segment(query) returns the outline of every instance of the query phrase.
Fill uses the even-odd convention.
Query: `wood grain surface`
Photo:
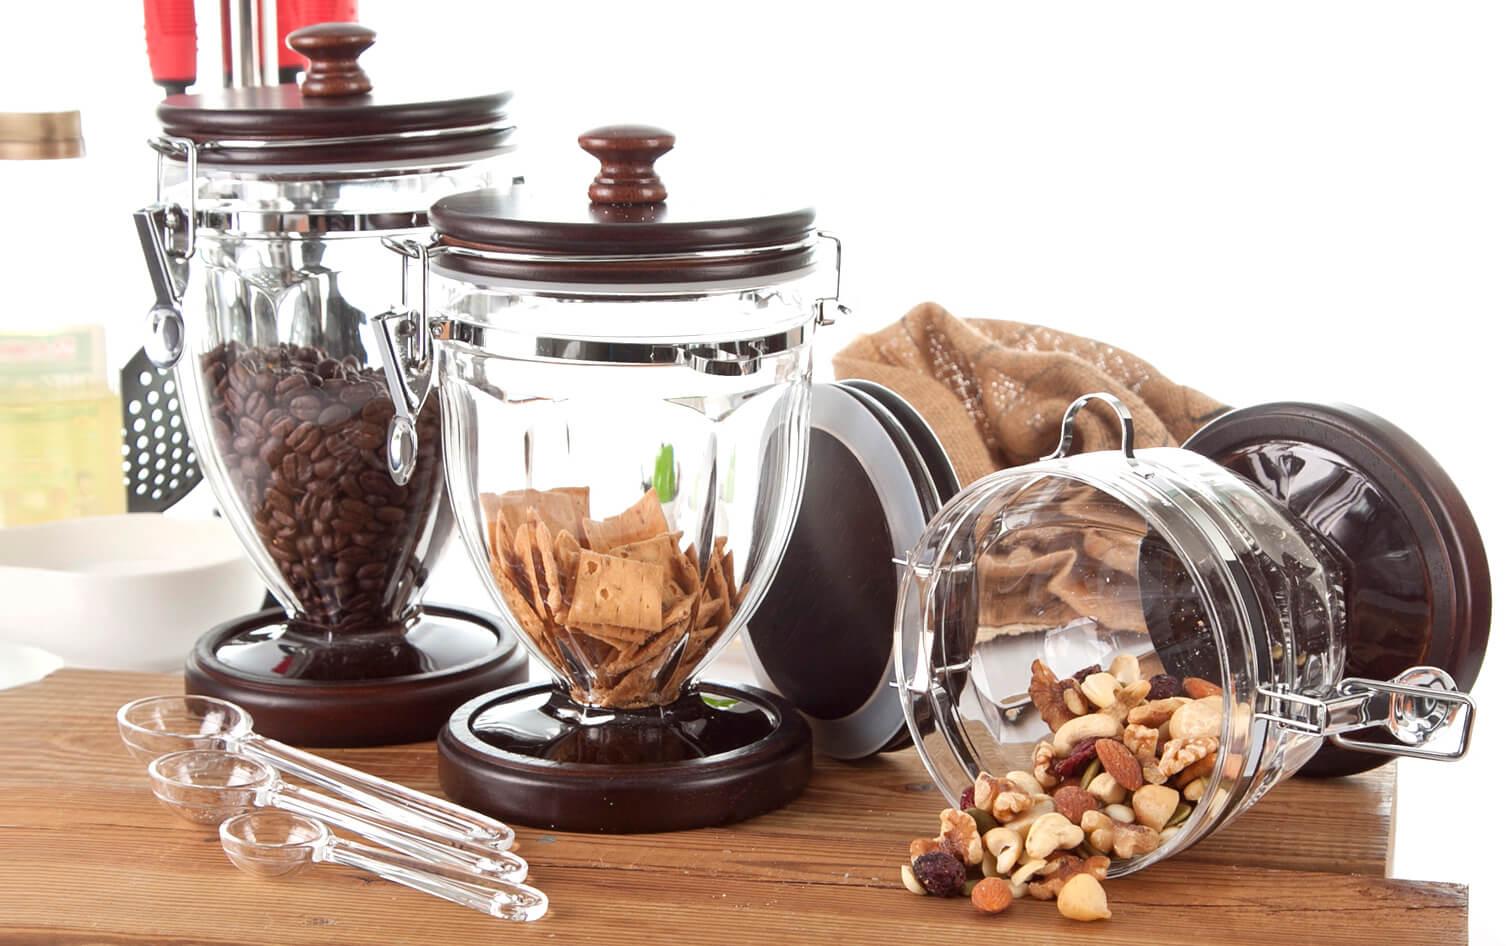
[[[897,885],[908,839],[934,832],[940,799],[913,753],[900,753],[855,765],[821,761],[807,794],[785,810],[728,828],[664,835],[604,837],[520,830],[520,853],[531,861],[531,880],[551,896],[550,915],[536,924],[513,926],[341,867],[319,865],[292,879],[262,881],[236,871],[224,858],[213,832],[174,818],[153,800],[140,767],[127,756],[115,733],[113,711],[132,698],[182,689],[174,676],[65,670],[42,682],[0,693],[0,944],[122,944],[164,946],[252,944],[452,944],[539,941],[586,944],[676,940],[693,943],[970,943],[985,935],[1031,944],[1102,943],[1465,943],[1468,894],[1463,886],[1386,879],[1395,809],[1394,766],[1345,780],[1284,783],[1233,826],[1169,862],[1106,885],[1115,917],[1099,924],[1075,924],[1060,917],[1051,903],[1019,901],[1003,917],[978,916],[965,901],[914,897]],[[434,748],[424,745],[327,752],[330,756],[425,790],[437,791]]]

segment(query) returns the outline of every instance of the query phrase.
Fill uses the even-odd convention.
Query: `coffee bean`
[[[316,395],[306,394],[293,398],[289,403],[289,410],[298,419],[306,421],[316,421],[323,409],[322,399]]]
[[[386,439],[384,430],[373,423],[363,422],[354,426],[348,436],[349,442],[359,449],[369,450],[382,446]]]
[[[344,404],[333,404],[323,409],[317,417],[317,422],[323,427],[332,427],[343,423],[351,417],[351,408]]]
[[[418,545],[418,532],[433,514],[440,498],[438,405],[431,401],[419,415],[420,449],[415,474],[406,488],[393,484],[386,470],[386,429],[394,410],[380,369],[364,367],[354,357],[332,358],[315,347],[283,345],[252,347],[230,341],[204,355],[201,364],[214,442],[249,521],[297,600],[300,618],[340,633],[386,626],[401,616],[427,573],[421,557],[435,554],[449,532],[447,507],[427,549]]]

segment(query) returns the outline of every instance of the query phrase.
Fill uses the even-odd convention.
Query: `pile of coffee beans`
[[[352,357],[336,360],[317,348],[285,344],[254,348],[230,341],[203,355],[202,372],[218,454],[267,552],[286,581],[301,609],[295,618],[318,627],[341,632],[384,628],[401,618],[427,577],[425,564],[451,532],[448,507],[443,504],[438,405],[431,399],[418,417],[419,447],[416,468],[407,486],[395,485],[386,469],[386,433],[394,410],[381,369],[363,366]]]

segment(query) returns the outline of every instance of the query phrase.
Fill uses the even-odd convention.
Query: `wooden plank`
[[[895,936],[922,943],[987,931],[991,922],[1036,942],[1292,942],[1321,935],[1326,942],[1464,942],[1468,891],[1460,886],[1386,880],[1396,784],[1392,766],[1353,780],[1283,784],[1229,829],[1164,865],[1107,885],[1116,918],[1106,924],[1070,924],[1049,903],[1021,902],[1003,919],[980,917],[965,902],[913,897],[897,887],[897,872],[908,838],[932,831],[939,798],[913,753],[902,753],[858,764],[821,763],[807,794],[787,809],[739,826],[659,836],[596,837],[520,830],[521,850],[553,904],[545,921],[518,929],[347,870],[320,865],[291,881],[261,881],[237,872],[225,860],[212,833],[173,818],[157,804],[115,734],[114,709],[131,698],[180,689],[177,677],[63,671],[43,682],[0,694],[0,943],[487,943],[502,934],[586,943],[673,935],[726,943],[832,940],[862,943]],[[433,744],[330,752],[333,757],[427,790],[436,790]]]

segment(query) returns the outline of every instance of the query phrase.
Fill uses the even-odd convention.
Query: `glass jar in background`
[[[935,517],[907,559],[895,630],[896,669],[911,735],[930,773],[953,806],[969,791],[1021,832],[1054,808],[1062,787],[1077,786],[1070,808],[1090,852],[1111,857],[1110,876],[1133,872],[1187,848],[1231,821],[1304,766],[1328,775],[1358,771],[1399,755],[1455,760],[1466,752],[1474,710],[1465,690],[1477,675],[1489,630],[1490,590],[1483,546],[1467,507],[1438,465],[1400,430],[1354,407],[1267,404],[1218,417],[1181,448],[1134,450],[1132,421],[1121,403],[1105,394],[1074,402],[1064,419],[1061,446],[1050,458],[987,476],[964,489]],[[1110,402],[1122,421],[1124,448],[1069,456],[1075,414],[1094,397]]]
[[[293,32],[288,43],[311,60],[302,85],[247,87],[168,97],[158,106],[158,201],[135,216],[156,294],[146,351],[159,366],[171,366],[198,459],[220,508],[281,607],[206,634],[188,663],[189,690],[232,700],[251,709],[263,730],[304,744],[345,745],[428,739],[468,685],[483,689],[512,679],[527,662],[510,637],[482,614],[419,605],[431,569],[454,531],[440,464],[438,404],[416,419],[427,435],[410,481],[398,486],[386,472],[386,428],[394,412],[371,320],[400,297],[400,282],[383,239],[415,236],[425,229],[430,203],[457,190],[511,186],[514,125],[508,114],[509,91],[443,98],[408,81],[376,86],[354,62],[376,36],[357,24],[323,24]],[[365,682],[373,704],[391,712],[359,713],[349,693],[310,685]],[[405,681],[408,704],[378,685]],[[309,685],[268,698],[260,696],[292,681]]]
[[[107,366],[104,298],[94,298],[78,286],[77,259],[55,250],[67,239],[69,215],[56,213],[59,194],[74,194],[89,180],[79,112],[54,112],[0,113],[0,193],[4,193],[8,211],[28,224],[0,243],[7,297],[0,315],[0,457],[0,527],[26,525],[66,518],[118,514],[126,508],[122,471],[120,401]]]

